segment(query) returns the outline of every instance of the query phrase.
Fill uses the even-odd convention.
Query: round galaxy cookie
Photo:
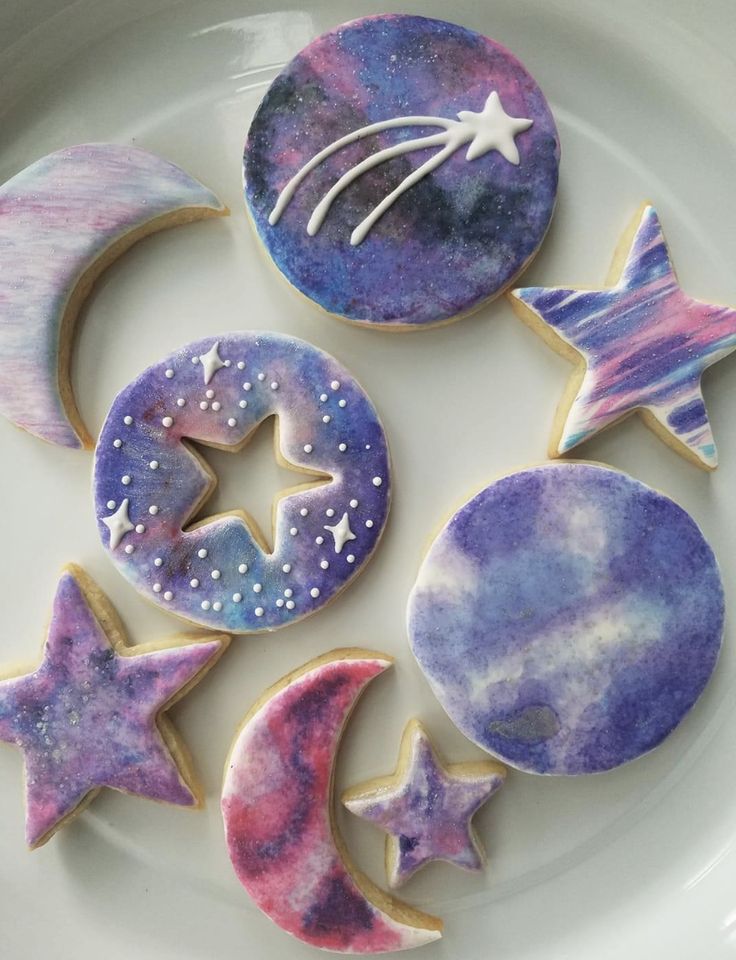
[[[608,770],[652,750],[677,726],[699,697],[715,666],[723,637],[724,591],[714,554],[693,519],[672,500],[620,472],[594,464],[570,463],[539,466],[505,477],[480,492],[451,518],[428,550],[407,605],[411,647],[441,704],[462,732],[481,747],[528,773],[581,774]]]
[[[208,338],[188,345],[149,368],[115,398],[95,450],[94,493],[100,538],[117,568],[140,592],[172,613],[198,624],[238,634],[277,629],[317,611],[334,597],[355,577],[371,556],[382,534],[390,503],[390,464],[386,438],[374,407],[355,379],[332,357],[304,341],[278,334],[248,332]],[[215,475],[190,444],[197,443],[235,452],[243,447],[258,424],[273,414],[277,417],[277,456],[283,465],[314,476],[311,481],[284,492],[274,507],[272,552],[253,520],[242,510],[194,520],[217,483]]]
[[[349,320],[388,329],[416,329],[458,318],[504,290],[533,258],[546,232],[554,207],[558,179],[559,143],[554,120],[542,92],[522,64],[500,44],[461,26],[425,17],[391,14],[353,20],[317,38],[290,62],[271,85],[254,117],[244,149],[245,199],[257,233],[277,267],[294,287],[328,312]]]

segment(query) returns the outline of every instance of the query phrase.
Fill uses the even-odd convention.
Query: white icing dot
[[[262,372],[257,375],[257,379],[261,382],[263,382],[265,379],[265,373],[262,373]]]
[[[232,418],[229,418],[227,422],[229,427],[234,427],[238,424],[237,423],[236,419],[231,417]]]
[[[371,449],[371,445],[370,444],[366,444],[365,447],[366,450],[370,450]]]
[[[215,611],[218,612],[222,610],[222,605],[221,601],[215,601],[212,606]]]
[[[221,408],[221,403],[218,401],[214,401],[212,404],[212,410],[216,412],[218,412]]]
[[[238,592],[237,592],[232,595],[232,600],[236,603],[240,603],[242,600],[242,594]]]
[[[290,535],[295,536],[297,535],[298,531],[299,530],[295,527],[291,527],[289,533],[290,531]]]
[[[302,507],[299,512],[302,517],[306,517],[307,516],[309,511],[306,507]],[[114,508],[114,501],[112,505]],[[109,503],[108,506],[110,506]]]
[[[328,400],[328,396],[326,393],[322,393],[320,396],[320,400],[321,402],[325,402]]]
[[[340,382],[336,380],[333,380],[330,385],[332,390],[335,391],[339,389],[340,387]]]
[[[228,368],[230,367],[232,362],[230,359],[227,359],[223,361],[225,367]]]
[[[134,551],[134,547],[132,544],[128,544],[124,549],[126,554],[131,555]]]
[[[131,477],[128,475],[124,475],[121,479],[122,484],[128,486],[131,482]]]
[[[197,356],[192,356],[191,359],[192,364],[196,364],[195,365],[199,363],[199,357]]]
[[[335,512],[333,508],[328,508],[325,512],[326,516],[332,518],[335,514]]]
[[[260,593],[262,590],[262,584],[258,583],[255,583],[252,588],[254,593]]]
[[[144,524],[140,523],[135,526],[135,530],[138,534],[142,534],[144,533],[146,528],[145,528]]]
[[[264,608],[259,606],[255,608],[254,612],[257,617],[262,617],[264,613]]]
[[[279,383],[276,381],[272,381],[270,385],[271,389],[271,390],[276,391],[279,387]]]
[[[347,562],[352,564],[355,560],[355,556],[352,554],[348,554],[346,558]]]
[[[248,565],[244,563],[241,563],[238,568],[239,573],[243,574],[247,573],[248,569]]]
[[[286,606],[288,610],[294,609],[296,603],[292,600],[287,600],[286,602]]]
[[[308,443],[309,444],[305,444],[303,450],[307,453],[311,453],[313,449],[313,445]]]
[[[245,368],[245,364],[242,360],[237,362],[237,369],[242,370]]]
[[[174,376],[174,370],[170,368],[165,370],[165,377],[171,380]]]
[[[213,569],[211,572],[211,578],[215,580],[219,579],[221,575],[221,573],[219,569]]]
[[[253,385],[249,382],[244,382],[242,386],[245,391],[250,391]]]
[[[310,589],[310,595],[314,598],[315,598],[319,597],[320,593],[320,592],[319,588],[314,587]]]
[[[151,470],[155,470],[159,468],[159,463],[157,460],[154,460],[150,461],[149,466]]]
[[[129,425],[133,424],[133,417],[129,415],[125,415],[123,419],[124,424]]]
[[[208,550],[206,548],[202,548],[198,550],[198,557],[202,559],[206,558],[208,554]]]
[[[338,406],[342,408],[346,407],[347,401],[343,398],[338,401]]]
[[[351,499],[349,503],[350,507],[354,509],[358,507],[359,503],[357,499]]]
[[[167,428],[171,427],[172,426],[174,422],[172,417],[168,416],[167,416],[163,418],[162,419],[162,425]]]
[[[107,503],[107,508],[111,510],[115,509],[116,504],[116,500],[108,500]]]
[[[372,528],[374,524],[373,520],[369,519],[365,521],[365,526],[368,528]]]
[[[154,565],[157,567],[161,567],[163,564],[163,559],[160,557],[156,557],[154,560]]]
[[[173,593],[170,591],[165,591],[163,596],[165,600],[170,601],[173,599]]]
[[[214,390],[210,388],[210,389],[206,390],[205,395],[207,399],[211,399],[215,397],[215,392]]]
[[[122,445],[122,440],[118,438],[116,438],[113,442],[113,446],[116,448],[120,448]]]
[[[325,415],[321,418],[325,424],[329,423],[331,420],[331,416],[329,415]]]
[[[178,407],[184,407],[186,403],[185,399],[181,397],[177,399],[176,403]]]
[[[287,563],[284,563],[282,567],[283,572],[288,574],[291,570],[291,564]]]
[[[244,410],[247,406],[247,400],[244,399],[239,401],[239,407]]]
[[[157,582],[153,584],[152,588],[155,593],[157,593],[161,592],[162,588],[161,582]]]
[[[284,596],[290,599],[293,595],[293,590],[290,588],[286,588],[284,591]]]
[[[347,449],[347,444],[343,442],[341,442],[338,446],[339,451],[344,453]]]
[[[206,401],[202,401],[199,403],[200,409],[205,410],[209,409],[209,403]]]
[[[278,608],[282,608],[284,605],[284,601],[282,598],[278,598],[275,602],[275,604]]]
[[[324,542],[324,538],[320,535],[315,538],[315,543],[318,545],[322,545]]]
[[[149,514],[153,515],[155,516],[159,511],[159,507],[156,505],[153,505],[149,506]]]
[[[209,610],[211,605],[209,600],[203,600],[200,605],[203,610]]]
[[[377,487],[381,486],[383,481],[381,477],[377,476],[375,476],[372,480],[373,485]]]
[[[194,589],[198,588],[200,583],[199,579],[193,577],[190,581],[190,587]]]
[[[320,563],[320,567],[323,569],[328,569],[329,565],[329,563],[327,560],[323,559]]]

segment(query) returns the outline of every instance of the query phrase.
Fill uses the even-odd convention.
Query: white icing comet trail
[[[472,161],[495,149],[510,163],[518,166],[520,158],[514,137],[532,126],[532,119],[512,117],[506,113],[497,92],[492,91],[481,112],[459,111],[457,120],[428,116],[405,116],[377,122],[358,129],[329,144],[302,167],[283,188],[269,217],[269,224],[276,225],[300,185],[308,175],[330,156],[348,145],[389,129],[413,126],[443,128],[443,132],[401,142],[372,154],[342,175],[315,207],[307,226],[308,235],[314,236],[320,229],[335,199],[354,181],[372,168],[403,154],[438,146],[442,148],[409,175],[375,207],[352,232],[350,241],[353,246],[360,244],[374,225],[401,195],[439,166],[467,142],[466,160]]]

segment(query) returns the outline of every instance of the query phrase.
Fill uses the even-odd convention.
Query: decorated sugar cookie
[[[250,127],[244,153],[245,198],[258,235],[280,271],[293,286],[329,313],[360,323],[408,330],[448,321],[473,310],[508,286],[535,255],[548,226],[556,199],[559,147],[555,124],[543,94],[521,63],[501,45],[461,26],[423,17],[391,14],[356,19],[317,38],[285,67],[268,91]]]
[[[210,636],[128,647],[116,613],[91,579],[79,567],[68,566],[57,588],[41,664],[32,670],[0,679],[0,740],[19,746],[25,761],[26,839],[31,848],[41,845],[90,802],[102,786],[164,802],[193,807],[201,805],[199,789],[184,748],[163,712],[197,683],[221,655],[230,639],[226,636]]]
[[[716,664],[723,632],[724,595],[715,555],[691,517],[670,499],[622,473],[595,464],[565,463],[535,467],[498,480],[474,497],[452,517],[431,546],[420,569],[407,609],[411,648],[442,705],[459,728],[475,743],[520,769],[537,773],[578,774],[607,770],[652,750],[676,727],[700,696]]]
[[[240,333],[202,340],[186,346],[146,371],[116,397],[102,430],[95,453],[94,493],[96,514],[103,544],[118,569],[142,594],[178,616],[209,627],[239,633],[277,629],[317,611],[349,584],[370,558],[384,529],[390,502],[390,464],[385,436],[374,407],[354,378],[335,359],[301,340],[272,333]],[[258,424],[271,415],[278,416],[277,457],[313,479],[284,493],[274,508],[273,551],[253,521],[241,510],[191,522],[217,483],[215,477],[189,441],[240,451]]]
[[[93,443],[76,409],[69,373],[72,336],[77,314],[98,275],[116,258],[139,239],[164,228],[207,217],[222,216],[229,212],[212,192],[175,165],[136,147],[99,143],[67,147],[38,160],[0,187],[0,351],[5,359],[0,370],[0,413],[19,426],[47,441],[69,447],[91,447]]]
[[[377,825],[386,831],[386,867],[390,887],[398,887],[429,861],[441,860],[469,870],[480,870],[484,862],[484,851],[471,823],[474,814],[503,784],[506,770],[499,764],[489,761],[458,763],[445,768],[435,751],[427,732],[416,719],[408,723],[402,738],[398,768],[392,776],[373,780],[350,789],[343,794],[342,801],[352,813]]]
[[[244,719],[226,764],[222,802],[227,848],[237,876],[257,906],[285,931],[314,947],[338,952],[366,954],[405,950],[440,938],[442,923],[381,891],[354,867],[334,819],[333,771],[340,738],[352,708],[368,682],[388,668],[392,659],[363,649],[336,650],[306,664],[265,692]]]
[[[716,449],[701,389],[702,372],[736,348],[736,310],[692,299],[680,290],[655,208],[646,204],[638,213],[630,230],[623,236],[607,281],[611,286],[596,291],[567,288],[524,288],[513,291],[510,299],[520,317],[577,365],[557,411],[548,453],[554,458],[568,452],[580,443],[635,411],[664,442],[696,465],[710,469],[717,467]]]

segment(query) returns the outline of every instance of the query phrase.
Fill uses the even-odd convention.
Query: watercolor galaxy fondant
[[[366,685],[391,665],[391,658],[362,649],[333,650],[284,678],[261,697],[244,720],[227,761],[222,794],[222,808],[228,852],[238,878],[257,906],[285,931],[314,947],[337,952],[366,954],[405,950],[440,938],[442,922],[392,898],[371,883],[353,865],[334,821],[333,769],[341,735],[351,711]]]
[[[318,37],[288,64],[269,88],[250,127],[244,151],[245,199],[260,239],[287,281],[328,312],[364,324],[412,328],[444,322],[469,312],[507,287],[535,255],[549,224],[557,191],[559,144],[555,124],[543,94],[521,63],[501,45],[461,26],[423,17],[389,14],[355,20]]]
[[[94,445],[77,411],[69,377],[70,341],[78,310],[100,272],[134,242],[155,231],[193,220],[227,214],[227,210],[212,192],[175,165],[136,147],[94,142],[65,148],[39,159],[0,187],[0,351],[5,359],[0,371],[0,412],[12,422],[46,441],[74,449]]]
[[[436,538],[422,564],[407,607],[410,645],[441,704],[462,732],[474,742],[517,768],[536,773],[581,774],[607,770],[652,750],[676,727],[701,694],[716,664],[722,640],[724,613],[723,587],[714,554],[693,519],[672,500],[624,474],[594,464],[568,463],[535,467],[494,482],[460,509]]]
[[[248,332],[212,337],[187,345],[147,370],[115,398],[100,435],[95,454],[94,495],[99,532],[106,550],[118,569],[142,594],[169,611],[198,624],[237,633],[277,629],[319,610],[355,577],[375,550],[387,519],[391,491],[389,455],[385,435],[373,405],[354,378],[334,358],[304,341],[277,334]],[[272,414],[278,418],[279,455],[288,464],[320,478],[285,492],[274,509],[274,549],[270,553],[261,534],[242,510],[192,522],[217,480],[187,442],[194,441],[236,451],[245,444],[257,425]]]
[[[471,823],[474,813],[503,785],[506,771],[500,764],[489,761],[457,763],[446,768],[437,755],[427,732],[416,719],[407,724],[402,739],[398,768],[392,776],[373,780],[350,789],[343,794],[342,801],[352,813],[375,824],[386,831],[386,867],[390,887],[398,887],[429,861],[442,860],[468,870],[480,870],[485,862],[484,851]]]
[[[81,569],[69,565],[58,584],[41,665],[29,672],[0,679],[0,740],[19,746],[25,759],[26,839],[31,848],[43,844],[104,786],[159,801],[193,807],[201,805],[198,788],[174,729],[161,713],[199,681],[225,649],[228,637],[192,638],[128,648],[116,614],[98,588]]]
[[[676,451],[699,466],[711,469],[717,467],[717,453],[701,389],[702,372],[736,348],[736,310],[688,298],[678,284],[657,214],[652,206],[646,204],[634,219],[634,229],[625,234],[614,259],[607,290],[532,287],[514,290],[510,298],[520,317],[578,365],[558,411],[549,452],[552,457],[563,455],[585,440],[637,410],[650,428]]]

